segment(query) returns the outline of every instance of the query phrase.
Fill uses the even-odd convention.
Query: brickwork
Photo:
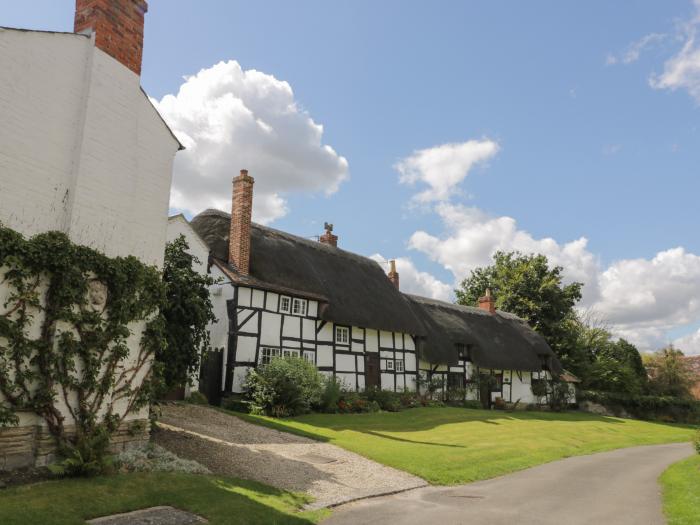
[[[495,303],[495,299],[492,297],[490,289],[487,289],[485,295],[479,298],[478,303],[478,307],[483,310],[487,311],[492,314],[496,313]]]
[[[76,0],[76,6],[74,32],[78,33],[88,29],[94,30],[96,43],[98,47],[140,76],[141,70],[144,32],[144,16],[148,8],[146,0]]]
[[[241,170],[239,175],[233,179],[233,188],[231,218],[229,241],[229,262],[243,275],[249,275],[250,251],[250,236],[252,216],[252,207],[254,178],[248,175],[248,170]]]
[[[399,273],[396,271],[396,267],[395,260],[391,260],[390,263],[390,270],[388,274],[388,278],[397,289],[400,289],[399,277]]]

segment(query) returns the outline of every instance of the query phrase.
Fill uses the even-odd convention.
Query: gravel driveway
[[[215,473],[256,480],[286,490],[309,493],[315,500],[308,508],[328,507],[367,497],[393,493],[427,485],[425,481],[407,473],[382,465],[336,446],[268,428],[248,423],[236,417],[208,407],[184,404],[163,405],[163,411],[155,437],[155,442],[182,457],[198,461]]]

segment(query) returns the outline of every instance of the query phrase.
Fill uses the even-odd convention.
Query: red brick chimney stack
[[[491,294],[491,289],[487,288],[484,296],[479,298],[478,303],[479,308],[493,314],[496,312],[495,301]]]
[[[242,169],[239,176],[233,178],[233,188],[231,218],[229,240],[229,263],[235,267],[241,275],[249,275],[251,232],[253,191],[254,178],[248,175],[248,170]]]
[[[95,34],[96,46],[123,64],[135,73],[140,76],[141,72],[144,31],[144,16],[148,9],[147,1],[143,0],[76,0],[74,32],[78,33],[91,29]]]
[[[388,274],[388,278],[397,289],[399,289],[399,274],[396,270],[396,262],[395,260],[391,260],[389,261],[390,265],[390,270]]]
[[[325,233],[319,237],[319,242],[333,246],[337,247],[338,236],[333,234],[333,225],[326,222],[324,225]]]

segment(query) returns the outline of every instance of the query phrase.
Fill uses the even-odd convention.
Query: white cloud
[[[414,233],[408,241],[409,248],[419,251],[452,272],[455,284],[468,276],[471,270],[491,263],[495,251],[519,251],[526,254],[537,253],[546,255],[551,264],[563,266],[565,282],[584,282],[582,308],[589,309],[618,335],[626,338],[636,344],[643,350],[652,350],[668,343],[668,330],[700,321],[700,257],[679,247],[659,252],[650,259],[623,259],[604,266],[588,248],[588,240],[584,237],[562,243],[552,238],[537,238],[519,226],[514,218],[505,216],[493,217],[479,209],[452,203],[447,198],[432,207],[444,226],[440,236],[421,230]],[[416,180],[425,180],[421,175]]]
[[[667,35],[659,33],[651,33],[644,36],[640,39],[630,44],[623,53],[618,55],[608,54],[606,58],[606,65],[612,65],[620,63],[627,65],[638,61],[643,51],[658,44],[666,39]]]
[[[401,257],[403,258],[396,258],[396,269],[399,274],[400,284],[400,288],[402,292],[413,294],[446,301],[450,300],[453,289],[452,285],[443,282],[436,278],[431,273],[419,271],[414,264],[409,258]],[[381,254],[375,254],[369,257],[385,267],[388,274],[388,260],[384,258]]]
[[[288,210],[284,195],[296,191],[333,193],[348,176],[348,162],[322,141],[323,126],[314,122],[307,112],[300,108],[288,83],[256,70],[243,70],[235,60],[219,63],[185,79],[176,95],[167,95],[155,103],[160,112],[187,149],[176,156],[170,206],[195,214],[209,206],[230,212],[231,178],[245,167],[255,179],[254,219],[265,224],[284,215]]]
[[[462,143],[451,143],[416,151],[410,156],[398,162],[395,166],[400,175],[400,182],[411,185],[421,182],[427,184],[429,188],[414,196],[414,200],[421,203],[426,203],[447,199],[457,191],[460,183],[464,180],[475,165],[485,162],[494,157],[499,150],[499,145],[494,141],[487,139],[481,140],[472,140]]]
[[[682,351],[686,355],[700,355],[700,329],[695,332],[688,335],[677,339],[673,342],[674,346]]]
[[[700,105],[700,46],[696,40],[698,28],[700,24],[700,0],[695,0],[695,14],[686,24],[681,24],[678,36],[684,43],[680,51],[665,62],[663,72],[659,74],[653,74],[649,80],[651,87],[658,89],[668,89],[672,91],[679,89],[685,89]]]

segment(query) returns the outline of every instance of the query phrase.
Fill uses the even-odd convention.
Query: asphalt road
[[[690,444],[672,444],[622,449],[610,452],[564,459],[494,479],[453,487],[428,487],[398,494],[359,501],[336,508],[324,525],[396,524],[409,525],[449,525],[454,524],[487,525],[653,525],[666,523],[662,513],[661,490],[656,479],[671,464],[693,454]]]

